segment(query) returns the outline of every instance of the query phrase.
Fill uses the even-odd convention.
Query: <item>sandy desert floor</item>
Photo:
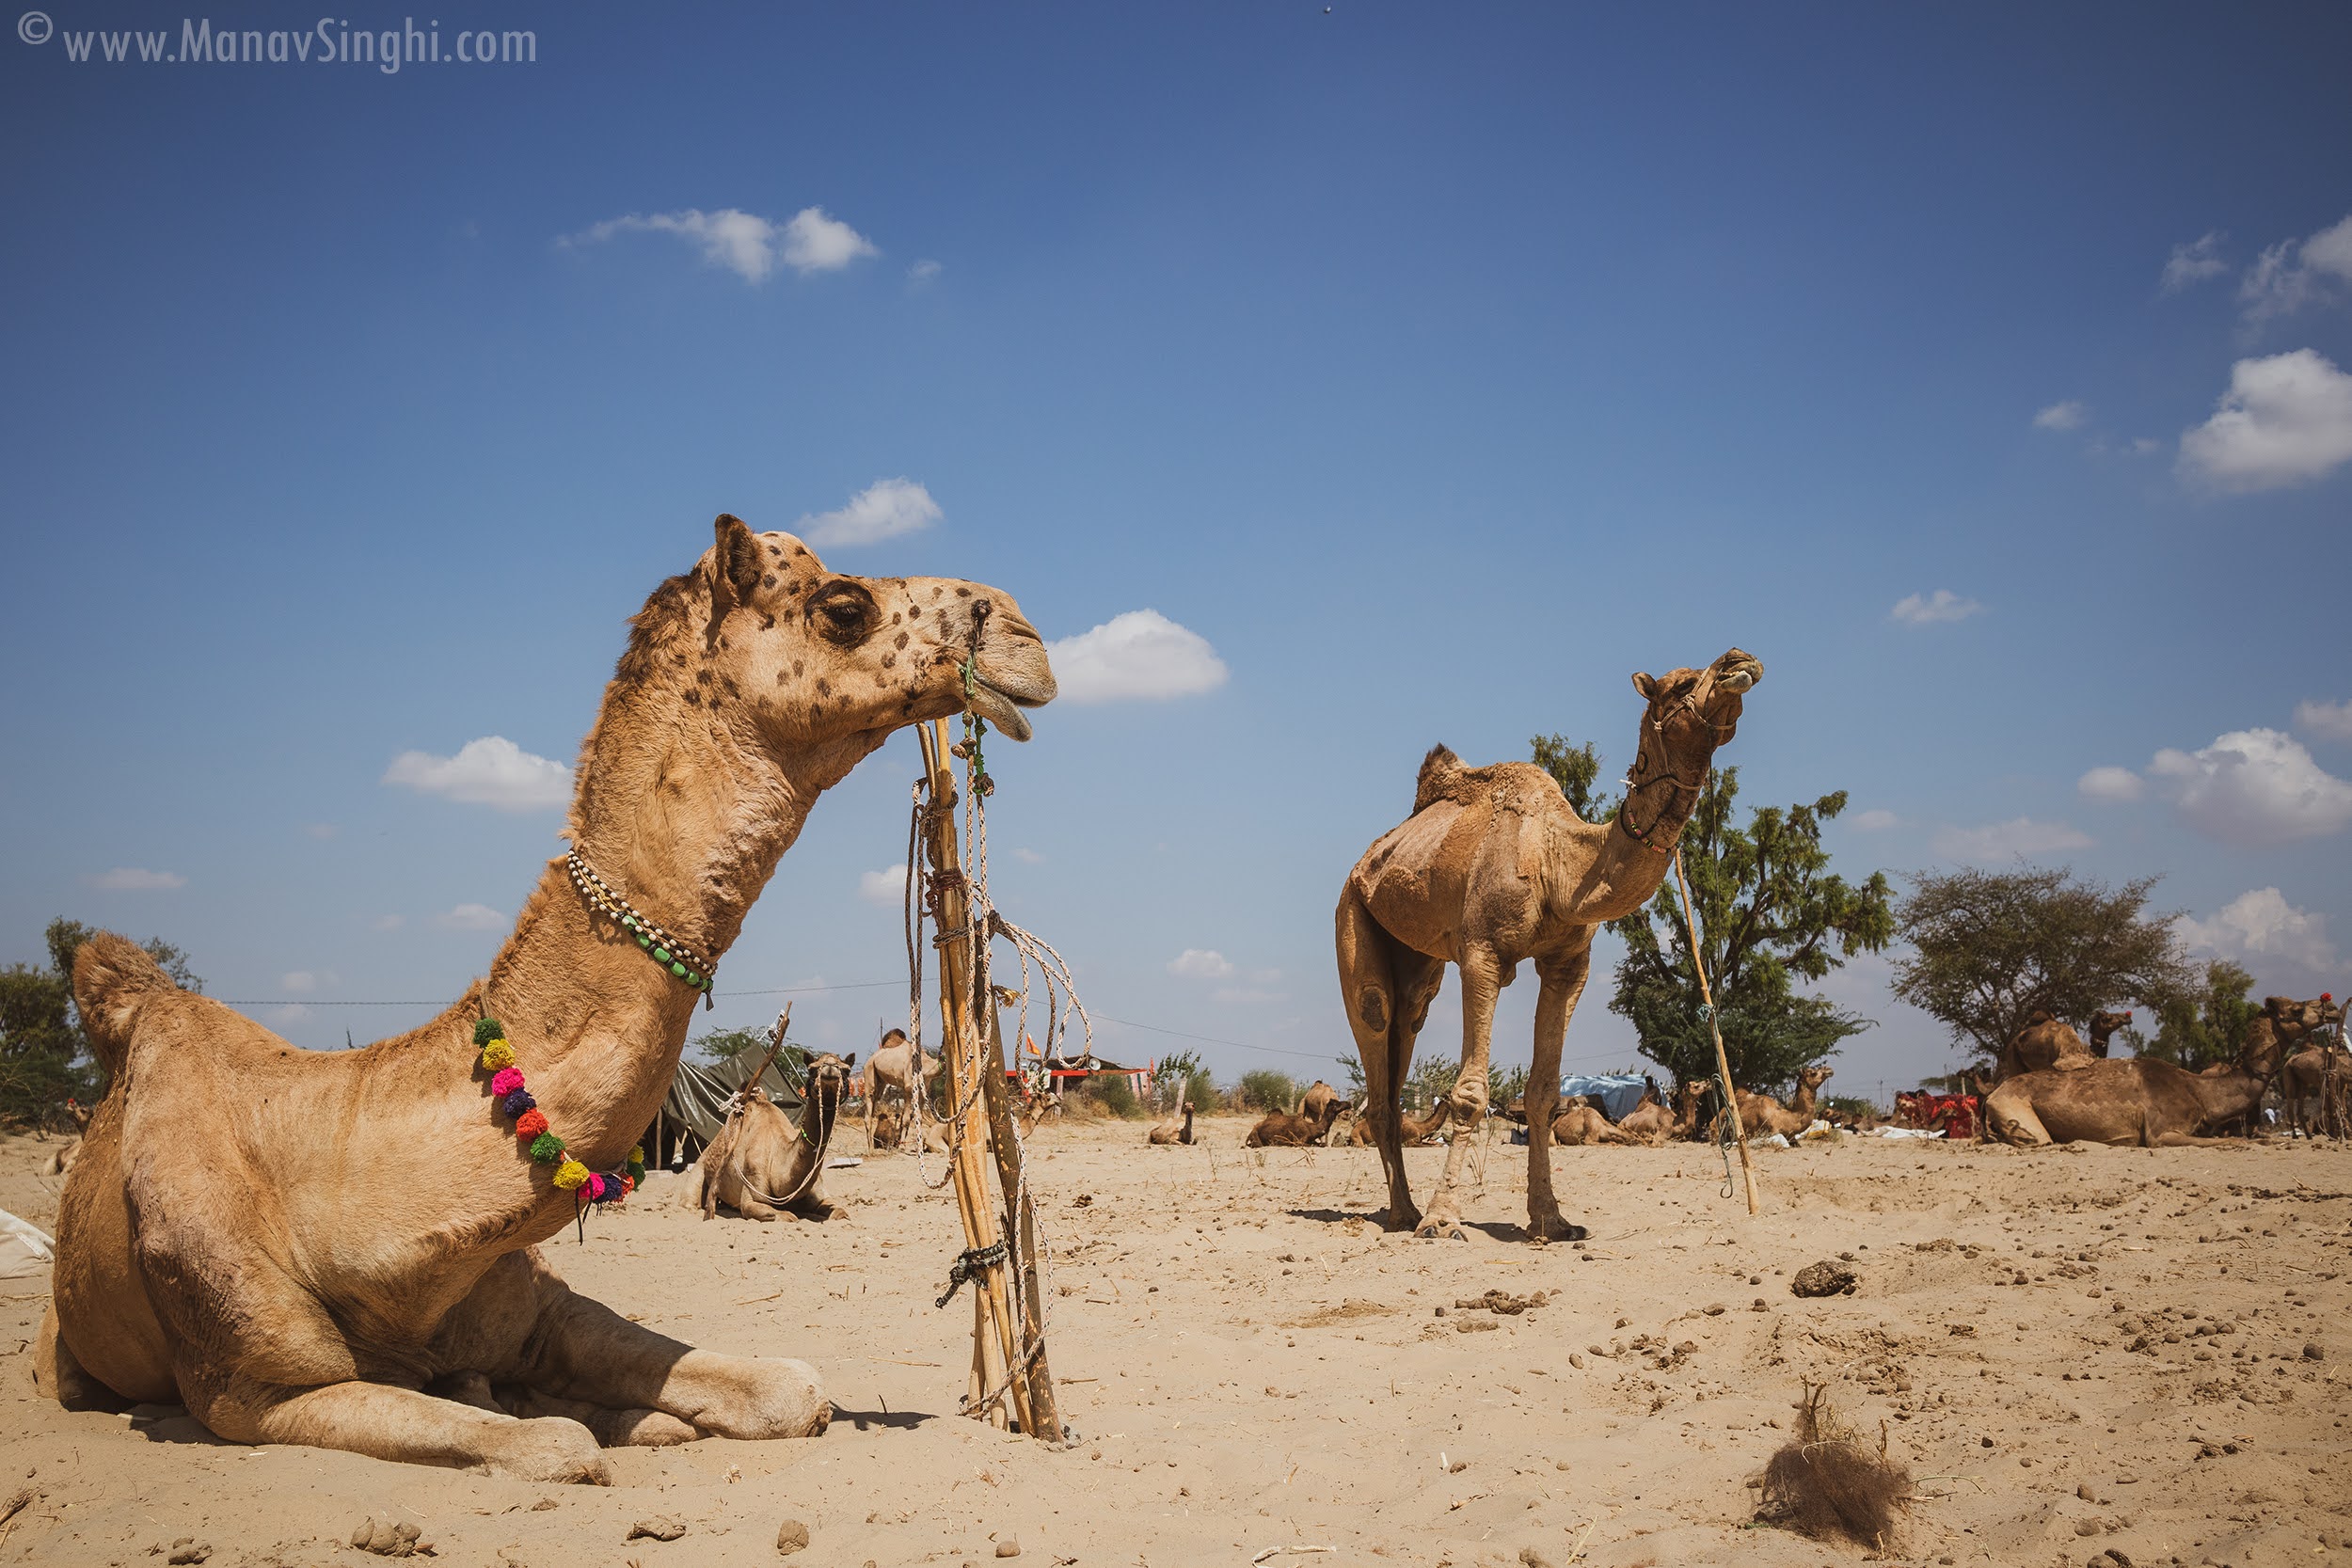
[[[44,1303],[39,1279],[0,1284],[0,1502],[23,1487],[33,1499],[0,1530],[0,1562],[157,1564],[185,1537],[221,1565],[361,1564],[349,1534],[369,1513],[413,1519],[443,1562],[564,1568],[775,1562],[780,1524],[805,1524],[808,1565],[985,1563],[1008,1544],[1037,1564],[1248,1564],[1279,1546],[1267,1563],[1462,1564],[1640,1564],[1851,1562],[1865,1554],[1756,1523],[1752,1481],[1787,1434],[1802,1379],[1825,1379],[1854,1425],[1890,1440],[1918,1480],[1905,1537],[1885,1559],[1924,1563],[2272,1564],[2351,1561],[2352,1151],[2294,1143],[2215,1149],[2018,1151],[1860,1139],[1759,1155],[1765,1212],[1748,1219],[1708,1148],[1556,1150],[1566,1211],[1595,1233],[1581,1247],[1519,1243],[1525,1150],[1493,1145],[1467,1244],[1383,1235],[1376,1157],[1355,1149],[1243,1151],[1239,1119],[1206,1122],[1209,1148],[1147,1149],[1140,1124],[1097,1123],[1047,1131],[1033,1168],[1057,1256],[1050,1354],[1079,1443],[1058,1453],[958,1417],[973,1323],[965,1299],[933,1309],[956,1241],[949,1199],[921,1190],[913,1158],[885,1157],[831,1178],[849,1212],[828,1225],[703,1222],[661,1191],[549,1249],[574,1284],[663,1331],[726,1352],[802,1355],[822,1370],[838,1414],[820,1439],[616,1451],[612,1488],[547,1487],[302,1449],[218,1445],[181,1413],[68,1414],[33,1394],[27,1347]],[[47,1146],[0,1140],[0,1207],[50,1227],[57,1181],[34,1174]],[[1788,1280],[1805,1263],[1842,1257],[1860,1275],[1853,1295],[1799,1300]],[[1549,1302],[1513,1316],[1456,1305],[1496,1290]],[[660,1515],[686,1527],[678,1540],[629,1539],[632,1525]],[[1410,1155],[1424,1197],[1442,1150]]]

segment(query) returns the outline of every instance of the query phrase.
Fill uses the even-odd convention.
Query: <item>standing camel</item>
[[[887,1142],[893,1147],[903,1140],[905,1129],[920,1118],[915,1114],[916,1101],[941,1069],[939,1059],[914,1047],[904,1030],[892,1028],[882,1037],[862,1070],[861,1087],[866,1106],[869,1153],[877,1147],[875,1120],[885,1092],[905,1101],[909,1117],[897,1124],[901,1131]]]
[[[1458,1128],[1476,1129],[1487,1109],[1491,1028],[1498,991],[1531,959],[1540,980],[1526,1106],[1529,1129],[1528,1237],[1537,1241],[1582,1239],[1586,1232],[1560,1215],[1549,1159],[1565,1030],[1587,978],[1594,930],[1644,906],[1668,874],[1677,835],[1698,802],[1715,750],[1734,735],[1744,694],[1761,676],[1761,662],[1735,647],[1708,668],[1632,676],[1646,707],[1625,802],[1612,825],[1581,821],[1547,771],[1525,762],[1468,768],[1443,745],[1432,749],[1421,767],[1411,816],[1375,842],[1348,877],[1336,911],[1336,946],[1343,1006],[1365,1069],[1368,1103],[1390,1187],[1386,1227],[1465,1238],[1460,1182],[1470,1139],[1454,1139],[1426,1219],[1413,1202],[1403,1159],[1398,1098],[1418,1035],[1450,961],[1461,974],[1463,1064],[1447,1101]]]
[[[535,1244],[572,1228],[588,1195],[627,1191],[616,1172],[668,1090],[696,1004],[817,799],[901,726],[972,709],[1018,740],[1056,689],[1042,641],[1001,590],[952,579],[846,577],[827,570],[799,540],[720,516],[713,548],[645,602],[580,753],[567,831],[574,852],[549,863],[485,976],[431,1023],[358,1051],[303,1052],[217,1001],[180,990],[135,943],[104,932],[87,941],[73,964],[77,1010],[111,1084],[62,1193],[53,1301],[33,1349],[37,1386],[54,1399],[179,1402],[221,1439],[314,1446],[545,1481],[605,1481],[598,1442],[815,1435],[831,1412],[816,1370],[801,1360],[717,1355],[644,1328],[567,1288]],[[602,1414],[597,1427],[553,1414],[524,1419],[447,1397],[486,1380]]]

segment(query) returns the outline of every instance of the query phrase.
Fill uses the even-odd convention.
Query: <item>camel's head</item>
[[[2088,1022],[2094,1053],[2105,1058],[2109,1053],[2109,1036],[2132,1024],[2133,1015],[2129,1010],[2104,1011],[2093,1013]]]
[[[1798,1076],[1799,1083],[1805,1090],[1817,1090],[1834,1075],[1833,1069],[1825,1066],[1817,1066],[1804,1069]]]
[[[1631,677],[1635,689],[1647,705],[1634,782],[1641,783],[1657,766],[1685,779],[1702,776],[1715,750],[1733,736],[1742,708],[1743,695],[1761,678],[1762,665],[1755,657],[1734,647],[1704,670],[1676,669],[1660,677],[1638,672]]]
[[[838,1095],[846,1089],[855,1064],[854,1053],[846,1057],[830,1052],[810,1053],[803,1065],[804,1093],[810,1098]]]
[[[732,515],[716,519],[714,545],[690,575],[664,582],[632,623],[636,630],[617,673],[623,684],[663,687],[782,751],[847,744],[860,757],[900,726],[972,709],[1016,740],[1032,733],[1024,710],[1049,702],[1057,692],[1043,643],[1009,594],[986,585],[948,578],[853,577],[828,569],[802,540],[784,532],[755,533]]]

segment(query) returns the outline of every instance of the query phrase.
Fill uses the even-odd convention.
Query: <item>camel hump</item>
[[[136,1019],[145,1003],[159,991],[176,991],[179,988],[143,947],[115,933],[100,931],[83,942],[74,958],[72,986],[78,1012],[94,1053],[111,1074],[120,1070]]]
[[[1440,742],[1427,752],[1419,769],[1413,810],[1417,814],[1438,800],[1444,798],[1465,770],[1459,757]]]

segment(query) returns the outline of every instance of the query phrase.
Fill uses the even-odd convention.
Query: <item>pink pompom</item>
[[[605,1181],[601,1175],[591,1174],[584,1188],[589,1202],[601,1201],[604,1193]]]
[[[502,1097],[525,1086],[525,1078],[518,1069],[508,1067],[499,1070],[491,1080],[490,1090],[493,1096]]]

